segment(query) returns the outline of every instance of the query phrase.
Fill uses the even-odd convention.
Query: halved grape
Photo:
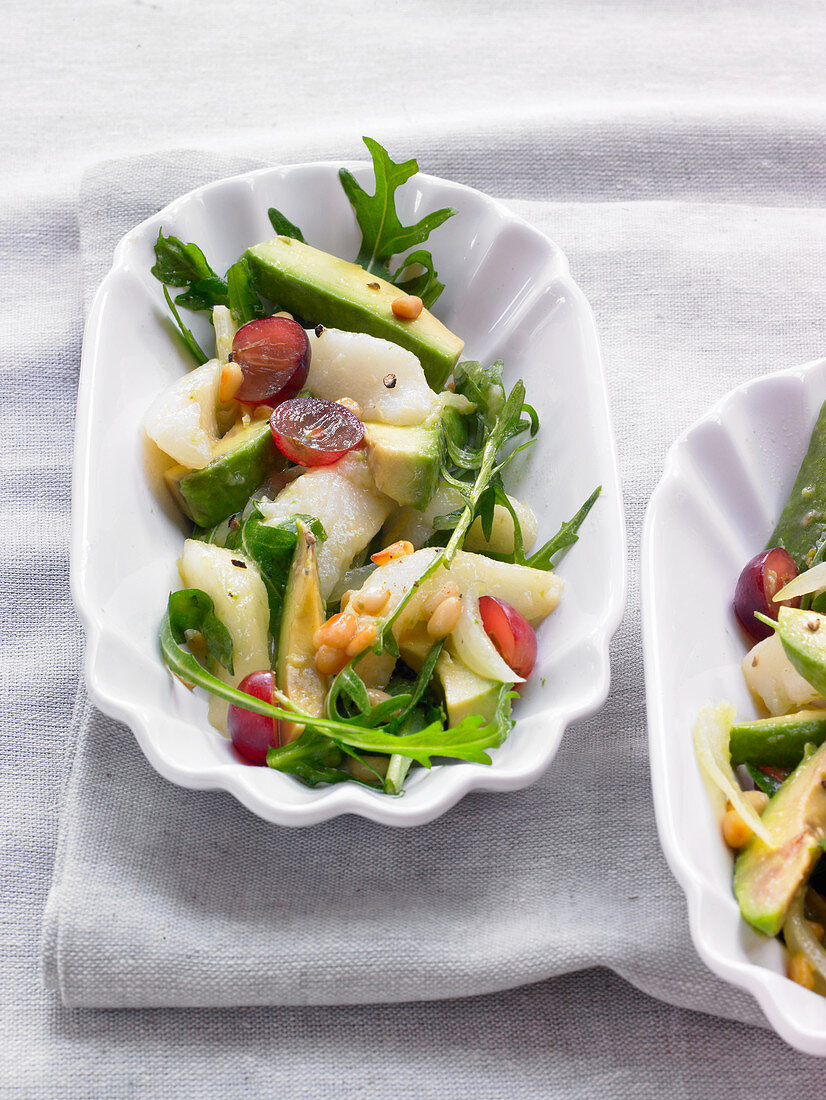
[[[504,661],[519,676],[527,678],[533,669],[537,654],[537,642],[534,630],[523,616],[508,603],[491,596],[481,596],[478,601],[482,624],[488,636]]]
[[[785,549],[772,548],[754,556],[743,569],[737,582],[734,599],[734,608],[737,619],[748,634],[757,641],[767,638],[773,631],[754,616],[756,611],[775,619],[780,606],[800,607],[800,597],[778,603],[774,601],[774,594],[798,575],[797,565]]]
[[[362,443],[364,435],[364,426],[351,410],[336,402],[311,397],[284,401],[274,411],[270,419],[270,428],[279,451],[293,462],[306,466],[318,466],[332,464]]]
[[[276,747],[280,744],[278,719],[259,714],[231,703],[228,709],[227,725],[233,746],[246,763],[257,765],[266,764],[267,749],[272,746]],[[272,705],[275,680],[273,671],[262,670],[250,673],[239,683],[239,690]]]
[[[274,316],[249,322],[239,329],[233,340],[232,359],[240,366],[243,377],[235,396],[238,401],[251,405],[266,404],[273,405],[298,393],[306,380],[310,363],[311,352],[306,332],[296,321],[286,317]]]

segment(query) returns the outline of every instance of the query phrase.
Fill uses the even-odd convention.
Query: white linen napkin
[[[623,475],[631,560],[628,610],[614,644],[612,694],[600,715],[569,730],[548,773],[532,787],[512,794],[472,795],[438,821],[414,830],[391,830],[351,817],[296,831],[262,823],[225,793],[181,790],[153,773],[128,730],[98,713],[80,691],[73,724],[76,747],[61,817],[58,857],[44,925],[43,974],[67,1006],[330,1004],[447,998],[501,989],[584,968],[605,965],[661,1000],[755,1023],[763,1018],[749,997],[718,981],[700,962],[690,942],[683,898],[661,855],[654,825],[647,761],[637,575],[638,542],[643,510],[672,438],[733,384],[823,355],[826,218],[806,189],[818,158],[783,159],[783,144],[771,126],[758,131],[745,118],[738,135],[741,157],[718,156],[732,132],[675,125],[665,137],[642,123],[635,131],[603,131],[587,149],[557,133],[552,157],[546,140],[510,142],[506,135],[464,134],[460,156],[452,134],[411,146],[425,170],[463,180],[508,200],[511,207],[561,244],[597,315]],[[180,153],[107,163],[87,174],[79,208],[86,303],[104,273],[120,235],[190,187],[251,166],[225,157]],[[662,196],[696,197],[698,158],[711,166],[702,182],[710,202],[660,201]],[[749,205],[722,202],[738,170]],[[653,173],[642,148],[663,162]],[[595,174],[588,157],[605,165]]]

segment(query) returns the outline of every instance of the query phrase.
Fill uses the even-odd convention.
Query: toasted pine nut
[[[382,565],[387,563],[392,560],[412,554],[414,550],[412,543],[406,540],[400,540],[386,547],[382,550],[371,556],[371,560],[378,565]]]
[[[362,411],[360,405],[353,399],[345,396],[337,399],[337,403],[351,411],[356,417],[361,418],[362,416]]]
[[[227,403],[233,400],[243,380],[243,374],[241,368],[237,362],[228,362],[222,366],[219,390],[219,400],[223,403]]]
[[[445,637],[454,630],[460,619],[462,610],[462,602],[460,596],[448,596],[439,603],[436,609],[427,621],[427,634],[434,639],[440,639]]]
[[[358,594],[353,600],[352,605],[354,611],[361,612],[373,615],[378,614],[386,605],[390,597],[390,590],[383,588],[368,589]]]
[[[722,823],[722,831],[724,840],[729,847],[735,850],[743,848],[753,836],[753,831],[734,809],[729,809],[724,815]]]
[[[332,675],[338,673],[344,666],[347,662],[347,656],[344,650],[322,645],[318,650],[315,656],[315,664],[318,671],[325,675]]]
[[[327,646],[336,649],[344,649],[350,641],[356,632],[358,624],[356,617],[348,612],[342,612],[333,616],[323,624],[315,633],[313,643],[318,647]]]
[[[787,968],[787,974],[790,979],[795,982],[810,990],[814,989],[814,975],[811,965],[805,955],[801,951],[791,955],[788,961]]]
[[[425,603],[423,609],[425,617],[429,619],[441,602],[445,599],[452,597],[460,597],[460,590],[454,582],[450,581],[442,585]]]
[[[762,814],[766,807],[769,801],[769,797],[764,791],[757,790],[745,792],[745,799],[750,803],[758,814]]]
[[[342,612],[347,608],[353,598],[356,594],[357,590],[346,590],[343,594],[340,601],[340,608]]]
[[[272,406],[264,404],[256,407],[253,413],[253,420],[268,420],[274,411]]]
[[[372,623],[359,630],[352,638],[346,648],[346,653],[348,657],[354,657],[360,654],[371,645],[375,641],[377,634],[376,628]]]
[[[404,295],[394,300],[391,304],[391,309],[394,315],[399,319],[414,320],[419,317],[423,309],[423,302],[420,297],[413,295]]]
[[[367,688],[367,696],[369,701],[372,706],[376,706],[392,697],[391,695],[381,689],[373,688]]]
[[[822,941],[826,932],[823,925],[817,921],[811,920],[807,922],[810,930],[817,940]]]
[[[293,315],[289,312],[285,311],[280,311],[276,313],[275,312],[274,316],[283,317],[289,319],[294,319]]]

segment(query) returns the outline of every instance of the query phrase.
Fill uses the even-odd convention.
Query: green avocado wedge
[[[465,344],[425,308],[415,320],[398,319],[392,311],[391,303],[403,295],[399,288],[360,267],[289,237],[278,236],[247,249],[245,254],[256,289],[283,309],[295,313],[309,323],[363,333],[390,341],[411,351],[420,361],[428,383],[435,391],[441,391]]]
[[[441,467],[441,449],[440,430],[438,425],[399,426],[369,422],[364,424],[365,442],[369,469],[378,490],[401,505],[410,506],[421,511],[425,509],[438,485]]]
[[[815,612],[781,606],[775,628],[787,655],[798,673],[822,695],[826,695],[826,615]]]
[[[802,760],[806,744],[821,745],[826,739],[826,709],[808,709],[785,715],[736,723],[732,726],[730,734],[730,750],[732,766],[750,763],[771,767],[788,769],[796,767]]]
[[[826,831],[826,743],[801,762],[769,802],[761,819],[777,845],[772,849],[756,835],[739,854],[735,863],[734,892],[744,919],[757,930],[773,937],[780,931],[791,903],[800,885],[810,874],[822,852],[820,842]]]
[[[200,469],[191,470],[183,466],[176,466],[166,472],[165,477],[169,489],[182,511],[201,527],[212,527],[242,509],[266,476],[283,462],[273,440],[268,421],[254,421],[244,428],[230,430],[217,444],[212,462]]]
[[[770,537],[767,548],[783,547],[796,562],[801,571],[810,566],[815,554],[826,539],[826,402],[819,413],[810,441],[807,453],[803,460],[792,490],[775,529]]]

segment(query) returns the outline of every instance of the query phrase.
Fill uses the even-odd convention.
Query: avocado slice
[[[822,851],[820,844],[826,830],[826,743],[801,763],[770,800],[761,819],[778,846],[770,848],[756,835],[739,854],[735,863],[734,890],[743,917],[757,930],[771,936],[778,934],[797,889],[813,869]]]
[[[439,425],[398,426],[375,423],[364,423],[368,467],[378,490],[401,505],[411,506],[421,511],[427,506],[439,482],[441,450]]]
[[[501,687],[501,683],[484,678],[471,671],[459,658],[443,650],[436,665],[436,672],[444,694],[449,726],[455,726],[469,715],[478,715],[486,722],[493,721]]]
[[[443,647],[435,667],[435,673],[444,694],[449,726],[455,726],[469,714],[479,715],[486,722],[494,719],[501,683],[480,676],[469,669],[456,654]],[[434,641],[421,626],[409,635],[400,644],[401,658],[416,671],[420,670]]]
[[[826,709],[806,709],[795,713],[751,721],[735,723],[730,731],[730,751],[732,767],[749,762],[777,768],[795,768],[803,758],[805,746],[809,744],[820,745],[826,740]]]
[[[363,332],[389,341],[412,351],[420,361],[429,385],[436,391],[441,391],[465,344],[425,308],[416,320],[399,320],[392,312],[391,303],[404,294],[397,287],[360,267],[289,237],[278,236],[247,249],[245,254],[257,290],[284,309],[297,314],[307,321],[345,330]]]
[[[297,520],[298,539],[285,590],[276,667],[276,681],[278,686],[297,707],[316,717],[323,716],[327,690],[327,678],[316,670],[313,637],[325,620],[325,612],[320,590],[315,537],[301,520]],[[301,724],[280,722],[280,743],[285,744],[297,738],[304,728]]]
[[[826,696],[826,615],[815,612],[785,607],[780,607],[778,617],[776,631],[780,638],[784,649],[792,664],[800,675],[820,693]]]
[[[194,470],[178,465],[167,471],[165,477],[169,489],[182,511],[201,527],[209,527],[219,523],[242,508],[267,475],[281,463],[282,459],[275,445],[268,421],[254,421],[247,426],[230,430],[215,446],[213,460],[205,467]]]
[[[768,543],[768,548],[779,546],[786,549],[802,571],[810,566],[814,553],[826,538],[826,401],[821,408],[811,438],[807,453],[804,458],[788,500]]]

